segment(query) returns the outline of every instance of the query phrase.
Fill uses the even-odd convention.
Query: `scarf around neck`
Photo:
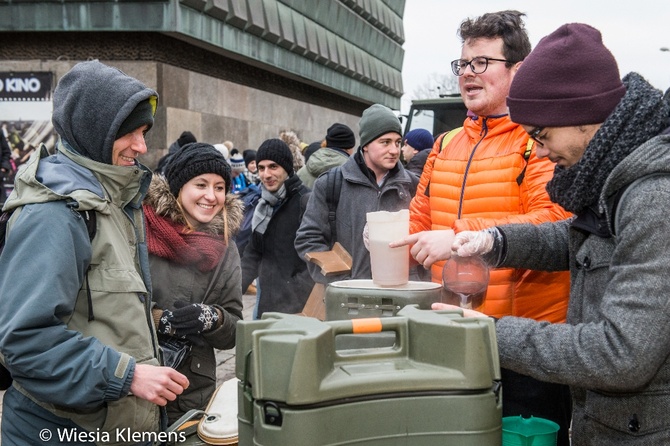
[[[252,231],[262,234],[266,231],[267,227],[276,207],[281,204],[286,197],[286,192],[285,181],[276,193],[271,192],[267,190],[263,184],[261,184],[261,197],[258,202],[253,215],[252,222]]]
[[[182,265],[195,264],[201,272],[213,271],[225,253],[227,245],[222,236],[217,236],[201,232],[188,232],[186,227],[156,214],[154,209],[146,203],[143,207],[146,222],[147,242],[148,249],[151,254],[170,260]]]
[[[581,159],[574,165],[567,168],[556,165],[552,180],[547,183],[547,190],[551,200],[570,212],[578,214],[590,207],[596,205],[607,178],[616,166],[643,143],[662,132],[667,126],[670,113],[670,103],[663,100],[663,93],[653,87],[637,73],[631,73],[622,79],[626,89],[625,95],[589,143]]]

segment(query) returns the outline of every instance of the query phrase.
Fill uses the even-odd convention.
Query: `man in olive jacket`
[[[76,64],[59,82],[54,93],[53,124],[60,137],[57,154],[49,156],[45,147],[35,152],[16,177],[14,189],[3,209],[13,211],[0,261],[0,285],[3,310],[0,314],[0,358],[15,379],[3,397],[2,445],[54,444],[136,444],[138,434],[144,444],[153,439],[141,436],[161,431],[161,407],[186,389],[189,380],[175,370],[160,366],[158,346],[150,311],[151,295],[144,224],[141,206],[152,173],[136,159],[147,151],[144,135],[152,127],[158,94],[130,76],[94,60]],[[83,219],[95,216],[96,230],[92,240]]]

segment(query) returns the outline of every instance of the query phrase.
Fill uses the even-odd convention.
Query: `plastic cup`
[[[466,257],[452,256],[444,265],[442,279],[445,292],[443,296],[443,303],[457,305],[466,309],[477,309],[483,305],[485,298],[490,276],[488,265],[478,256]]]

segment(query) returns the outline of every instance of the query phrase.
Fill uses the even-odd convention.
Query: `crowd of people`
[[[154,123],[159,94],[138,80],[95,60],[79,63],[60,79],[54,92],[53,124],[60,138],[54,155],[38,149],[15,175],[15,188],[2,207],[9,219],[0,262],[0,287],[5,311],[0,314],[0,358],[13,380],[3,399],[2,443],[32,445],[42,429],[75,429],[98,433],[126,427],[135,432],[162,432],[190,409],[204,409],[216,389],[216,350],[233,348],[245,291],[255,293],[254,319],[268,312],[301,313],[314,286],[343,279],[371,279],[370,255],[366,246],[366,212],[410,210],[410,235],[390,247],[410,246],[412,279],[442,282],[442,266],[450,257],[480,255],[493,267],[484,305],[463,315],[494,318],[500,356],[503,416],[541,417],[559,424],[557,446],[670,443],[664,409],[670,405],[670,289],[666,235],[670,230],[663,203],[670,199],[670,98],[633,72],[621,79],[617,63],[595,28],[577,23],[563,25],[532,48],[520,12],[508,10],[463,20],[458,30],[462,43],[461,57],[450,63],[469,114],[462,127],[438,136],[419,128],[405,134],[395,113],[383,104],[371,104],[360,116],[357,135],[345,124],[333,122],[320,141],[305,143],[290,129],[264,140],[258,148],[239,150],[231,141],[208,143],[184,129],[152,171],[138,160],[149,150],[144,139]],[[331,250],[337,241],[353,258],[350,272],[326,277],[306,254]],[[7,149],[0,134],[0,174],[8,173]],[[433,310],[456,309],[446,303],[434,303]]]

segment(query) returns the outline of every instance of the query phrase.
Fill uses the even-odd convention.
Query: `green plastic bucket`
[[[556,446],[557,438],[557,433],[559,429],[559,425],[552,421],[546,419],[534,417],[526,418],[519,416],[505,417],[502,420],[502,446]]]

